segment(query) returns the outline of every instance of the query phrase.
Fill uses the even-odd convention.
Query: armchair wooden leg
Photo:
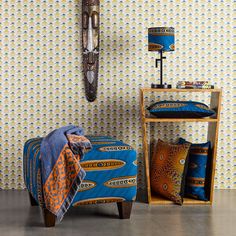
[[[52,213],[46,209],[43,209],[43,213],[44,221],[46,227],[54,227],[55,225],[56,220],[56,216]]]
[[[37,202],[34,198],[30,192],[29,193],[29,197],[31,205],[32,206],[38,206],[38,203]]]
[[[132,208],[132,202],[128,202],[124,201],[125,202],[117,202],[118,212],[119,210],[119,215],[120,219],[129,219],[130,217],[131,212]]]

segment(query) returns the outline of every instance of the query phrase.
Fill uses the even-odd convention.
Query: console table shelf
[[[161,123],[188,122],[204,122],[208,123],[207,137],[209,141],[211,141],[212,148],[210,158],[210,166],[209,176],[207,176],[206,183],[207,187],[206,191],[209,197],[209,201],[204,201],[188,198],[184,198],[184,205],[209,205],[213,203],[214,183],[215,170],[217,149],[218,135],[219,126],[220,120],[220,111],[221,105],[222,89],[163,89],[141,88],[140,91],[141,120],[142,124],[143,138],[143,147],[145,163],[146,180],[148,200],[149,203],[159,205],[174,204],[169,200],[164,198],[152,192],[150,184],[150,169],[149,138],[147,134],[147,126],[151,123]],[[144,95],[151,92],[158,93],[196,93],[210,93],[211,96],[210,101],[210,108],[216,110],[216,117],[200,118],[161,118],[151,117],[146,114],[145,99]]]
[[[151,204],[160,205],[171,205],[175,204],[171,201],[155,194],[156,193],[152,193],[151,198],[151,202],[150,202]],[[211,205],[211,202],[209,201],[203,201],[195,199],[189,198],[184,198],[184,205]]]
[[[217,122],[218,120],[219,119],[213,118],[157,118],[149,117],[145,117],[144,122],[146,123],[165,122]]]

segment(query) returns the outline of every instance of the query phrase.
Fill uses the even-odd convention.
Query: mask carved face
[[[88,100],[95,100],[94,95],[96,99],[97,81],[98,77],[99,55],[99,4],[100,4],[99,0],[83,0],[82,17],[82,29],[83,51],[83,65],[85,81],[86,92]],[[89,99],[88,97],[93,97]]]

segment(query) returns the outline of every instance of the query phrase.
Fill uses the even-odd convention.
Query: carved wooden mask
[[[86,97],[88,101],[92,102],[96,99],[97,93],[98,80],[99,60],[99,12],[100,0],[82,0],[82,30],[83,52],[83,71],[84,75],[85,87]]]

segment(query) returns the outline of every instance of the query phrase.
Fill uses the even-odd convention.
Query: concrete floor
[[[150,206],[144,203],[135,203],[130,220],[122,220],[118,219],[118,212],[115,204],[92,205],[73,208],[68,211],[61,223],[57,224],[55,228],[44,228],[42,215],[39,207],[30,207],[27,191],[0,191],[0,236],[62,236],[71,236],[75,235],[92,236],[117,236],[115,235],[124,236],[147,236],[151,235],[156,236],[221,236],[236,236],[236,190],[227,190],[221,191],[217,190],[215,194],[215,202],[213,206]]]

